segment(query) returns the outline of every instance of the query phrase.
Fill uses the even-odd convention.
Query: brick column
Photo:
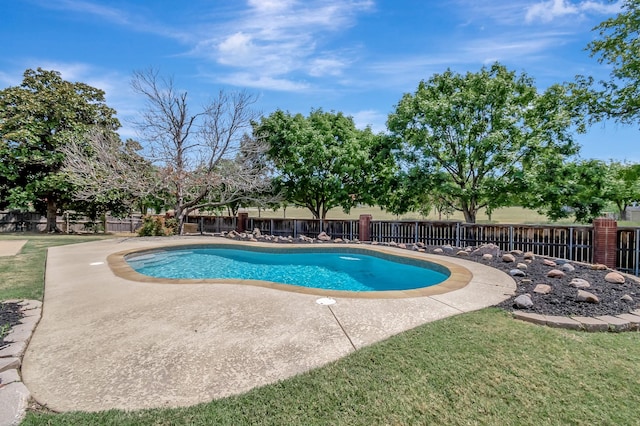
[[[372,219],[372,215],[368,214],[362,214],[359,218],[359,241],[370,241],[370,224]]]
[[[246,212],[240,212],[239,214],[238,212],[237,223],[237,232],[241,233],[246,231],[246,224],[248,220],[248,213]]]
[[[615,219],[602,218],[598,218],[593,221],[593,262],[596,263],[603,264],[610,268],[615,269],[617,264],[617,223]]]

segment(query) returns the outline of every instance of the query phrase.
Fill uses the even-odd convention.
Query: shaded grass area
[[[30,412],[24,425],[240,425],[244,424],[309,425],[444,424],[449,425],[491,424],[546,425],[637,424],[640,413],[640,333],[588,333],[542,327],[514,320],[505,311],[491,308],[427,324],[366,348],[329,365],[281,382],[253,390],[245,394],[187,408],[149,410],[126,412],[114,410],[97,413],[53,414]]]
[[[19,233],[21,234],[0,234],[0,240],[28,240],[20,252],[15,256],[0,257],[0,300],[17,299],[29,299],[42,300],[44,289],[44,274],[47,248],[55,246],[91,241],[113,237],[108,235],[104,236],[96,235],[59,235]]]

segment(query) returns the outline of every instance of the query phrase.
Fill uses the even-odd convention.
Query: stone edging
[[[570,317],[560,316],[553,316],[519,311],[513,312],[513,317],[516,319],[540,325],[544,325],[555,328],[561,328],[575,330],[580,330],[590,332],[605,332],[640,331],[640,310],[635,310],[630,313],[615,315],[606,315],[594,317],[586,317],[574,316]]]
[[[5,342],[10,342],[7,346],[0,350],[0,425],[19,425],[25,415],[31,395],[29,391],[21,381],[20,370],[23,355],[33,332],[41,317],[42,307],[42,302],[35,300],[7,300],[2,303],[17,303],[22,306],[21,310],[23,315],[19,324],[13,327],[5,338]]]

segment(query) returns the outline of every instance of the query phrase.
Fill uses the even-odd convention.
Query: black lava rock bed
[[[609,269],[595,269],[595,265],[586,264],[557,259],[535,256],[527,262],[523,252],[513,251],[514,262],[504,262],[500,253],[491,259],[485,259],[480,255],[469,255],[466,259],[499,269],[509,274],[516,269],[519,263],[526,265],[526,270],[522,270],[523,276],[512,276],[517,285],[516,294],[497,306],[510,311],[522,311],[547,315],[570,316],[587,316],[616,315],[633,311],[640,308],[640,281],[635,277],[628,275],[624,275],[624,283],[618,284],[607,282],[604,278],[613,270]],[[525,294],[530,295],[533,305],[528,308],[517,308],[514,304],[515,298]],[[579,289],[594,295],[599,299],[599,303],[577,301],[577,296]],[[576,277],[585,280],[591,285],[589,287],[578,289],[570,284]],[[535,293],[534,289],[540,284],[545,284],[551,287],[551,291],[547,294]],[[561,270],[565,275],[558,278],[552,278],[547,275],[553,270]],[[441,253],[450,256],[460,256],[456,250]],[[575,269],[572,271],[563,269],[564,264],[569,264]],[[544,264],[553,261],[556,265]],[[427,251],[433,252],[433,247]]]

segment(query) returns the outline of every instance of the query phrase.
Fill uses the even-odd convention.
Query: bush
[[[138,232],[138,236],[163,236],[176,235],[178,232],[178,223],[176,219],[172,218],[165,219],[163,216],[144,216],[142,225]]]

